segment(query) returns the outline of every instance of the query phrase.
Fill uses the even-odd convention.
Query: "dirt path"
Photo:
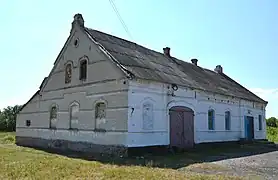
[[[215,164],[220,165],[224,167],[227,167],[233,170],[236,174],[240,175],[247,174],[254,174],[259,176],[263,179],[270,180],[278,180],[278,151],[273,151],[275,152],[272,152],[256,155],[238,158],[224,160],[213,162],[211,163]]]

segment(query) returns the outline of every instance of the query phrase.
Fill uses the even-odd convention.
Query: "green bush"
[[[278,142],[278,128],[272,127],[267,127],[267,139],[270,141],[274,142]]]

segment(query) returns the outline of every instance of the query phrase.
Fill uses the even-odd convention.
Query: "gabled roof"
[[[117,61],[122,66],[130,72],[137,78],[173,84],[189,87],[230,96],[263,103],[268,103],[257,96],[223,73],[217,73],[215,72],[178,59],[174,57],[170,57],[166,56],[162,53],[149,49],[137,44],[111,35],[85,27],[84,29],[93,39],[104,47]]]

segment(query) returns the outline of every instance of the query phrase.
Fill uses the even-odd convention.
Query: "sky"
[[[36,92],[44,77],[48,75],[58,54],[69,35],[74,14],[81,13],[85,21],[85,26],[105,32],[137,43],[160,52],[166,46],[171,47],[171,55],[189,62],[190,58],[197,58],[200,66],[214,70],[216,65],[222,65],[223,72],[268,102],[266,117],[278,116],[278,35],[278,0],[272,0],[225,0],[118,0],[113,0],[128,29],[129,34],[126,32],[108,0],[89,0],[85,1],[57,0],[40,1],[36,0],[3,0],[0,6],[0,37],[2,41],[0,45],[0,80],[1,84],[0,93],[0,109],[9,105],[24,104]]]

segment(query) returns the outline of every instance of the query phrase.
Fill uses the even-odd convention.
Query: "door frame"
[[[249,140],[253,140],[255,138],[255,134],[254,129],[255,131],[254,122],[254,117],[252,116],[247,116],[249,115],[245,116],[244,117],[244,129],[245,139]],[[248,125],[251,127],[250,130],[251,135],[249,138],[248,127],[247,129]]]
[[[191,146],[194,146],[195,142],[195,126],[194,109],[193,111],[190,107],[182,106],[171,106],[173,107],[169,108],[168,113],[168,119],[169,129],[168,127],[169,131],[168,130],[169,134],[169,146],[171,146],[171,129],[172,131],[171,124],[171,117],[170,113],[171,111],[175,112],[179,112],[179,108],[181,111],[181,112],[185,113],[187,111],[190,113],[192,113],[192,124],[193,128],[191,136],[193,145]],[[180,137],[184,140],[183,141],[185,140],[185,123],[186,119],[184,117],[184,113],[183,116],[182,123],[181,125],[183,126],[182,131],[182,137]],[[180,148],[186,148],[186,144],[182,144],[183,147],[177,147]]]

